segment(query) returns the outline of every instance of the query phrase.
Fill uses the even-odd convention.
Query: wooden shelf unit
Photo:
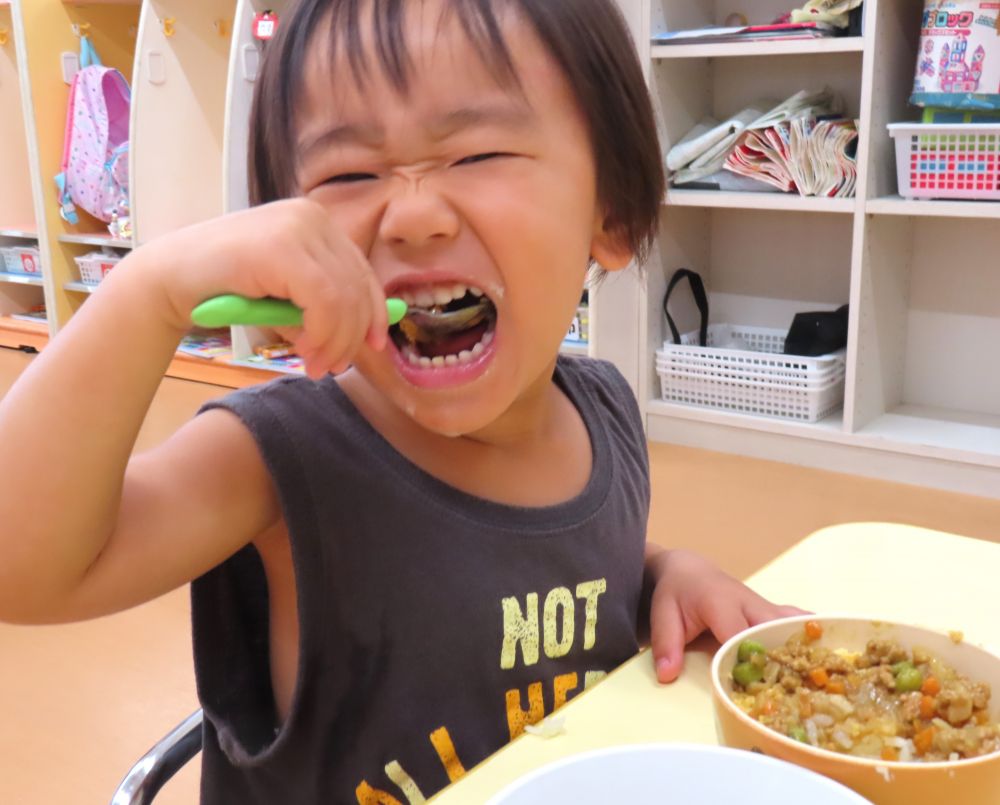
[[[1000,276],[990,256],[1000,252],[1000,203],[906,200],[897,194],[894,146],[886,124],[919,118],[919,111],[907,105],[915,67],[921,8],[908,0],[865,0],[863,38],[652,47],[654,33],[722,23],[731,8],[716,0],[619,0],[638,44],[660,120],[664,152],[707,114],[722,119],[761,97],[781,100],[799,89],[833,88],[844,100],[847,113],[860,120],[858,198],[838,200],[670,189],[664,202],[658,247],[633,295],[639,319],[635,383],[650,438],[1000,498],[1000,350],[991,348],[1000,341]],[[701,272],[709,290],[712,321],[787,328],[795,312],[851,305],[844,411],[815,425],[755,417],[662,402],[654,354],[669,335],[661,306],[668,278],[682,266]],[[786,0],[752,0],[742,8],[752,23],[770,21],[788,9]],[[696,329],[697,313],[682,284],[670,304],[682,331]]]
[[[26,122],[26,100],[23,89],[25,81],[24,40],[19,34],[15,18],[15,10],[10,3],[0,3],[0,31],[4,32],[5,45],[0,45],[0,141],[3,145],[0,190],[0,247],[26,246],[39,238],[29,158],[29,140]],[[22,340],[24,332],[23,322],[9,318],[9,314],[23,312],[47,300],[42,277],[7,273],[4,261],[0,260],[0,329],[12,321],[14,329],[7,337],[0,335],[0,343]],[[32,336],[39,327],[32,325]]]

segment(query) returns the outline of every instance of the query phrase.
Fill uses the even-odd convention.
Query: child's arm
[[[708,628],[721,643],[748,627],[772,619],[805,613],[796,607],[774,605],[697,554],[686,550],[666,550],[647,541],[644,586],[650,597],[649,623],[652,652],[658,681],[665,683],[674,681],[683,669],[684,646]]]
[[[275,493],[252,438],[232,414],[216,410],[202,415],[157,449],[130,460],[136,436],[161,379],[187,326],[191,309],[206,298],[225,292],[289,298],[305,310],[303,331],[285,333],[298,343],[312,377],[345,367],[365,340],[378,349],[386,338],[384,295],[365,259],[318,204],[299,199],[270,205],[187,229],[144,246],[120,264],[61,333],[30,366],[0,404],[0,620],[39,622],[83,619],[137,604],[197,577],[258,536],[280,516]]]

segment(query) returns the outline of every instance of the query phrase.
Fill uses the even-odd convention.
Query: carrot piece
[[[845,692],[845,686],[843,680],[831,679],[825,687],[826,692],[832,694],[839,694],[843,695]]]
[[[883,746],[881,750],[881,759],[887,761],[894,762],[899,760],[899,750],[892,746]]]
[[[932,747],[935,731],[935,726],[929,726],[915,734],[913,740],[915,748],[918,754],[922,755],[927,753]]]
[[[824,687],[828,684],[829,680],[828,674],[824,668],[816,668],[809,671],[809,679],[818,687]]]
[[[805,633],[808,640],[813,641],[819,639],[823,633],[823,627],[816,621],[807,621],[805,624]]]
[[[940,682],[936,677],[929,675],[924,681],[921,687],[921,692],[929,696],[936,696],[941,690],[941,686]]]
[[[774,713],[775,707],[775,703],[772,699],[767,699],[761,709],[761,713],[764,715],[770,715]]]
[[[934,697],[930,695],[922,695],[920,703],[920,714],[921,718],[928,720],[932,719],[936,712],[936,701]]]

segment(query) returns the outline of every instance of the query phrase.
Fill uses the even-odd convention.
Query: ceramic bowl
[[[614,747],[575,755],[545,766],[521,778],[488,801],[486,805],[532,805],[566,803],[574,805],[609,805],[621,803],[655,803],[659,805],[722,805],[727,802],[742,805],[773,805],[790,802],[812,805],[870,805],[867,801],[842,785],[793,765],[750,753],[721,747],[677,744],[648,744]]]
[[[837,753],[801,743],[769,728],[747,715],[731,700],[732,670],[736,663],[739,644],[746,639],[754,639],[770,650],[784,644],[791,635],[802,632],[806,621],[817,620],[824,629],[819,645],[861,652],[871,638],[894,639],[905,649],[923,648],[974,682],[988,682],[993,692],[988,713],[993,724],[1000,720],[1000,656],[975,645],[953,640],[951,635],[920,627],[890,623],[854,616],[808,616],[783,619],[752,627],[728,640],[715,655],[711,671],[713,703],[719,740],[725,746],[750,750],[791,762],[840,782],[878,805],[916,805],[920,803],[946,803],[976,805],[1000,805],[1000,752],[965,760],[942,762],[889,762]]]

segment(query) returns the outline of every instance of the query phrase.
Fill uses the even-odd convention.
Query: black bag
[[[845,347],[847,343],[849,305],[844,305],[835,311],[809,312],[799,313],[795,315],[785,341],[784,354],[806,356],[810,357],[829,354]]]

